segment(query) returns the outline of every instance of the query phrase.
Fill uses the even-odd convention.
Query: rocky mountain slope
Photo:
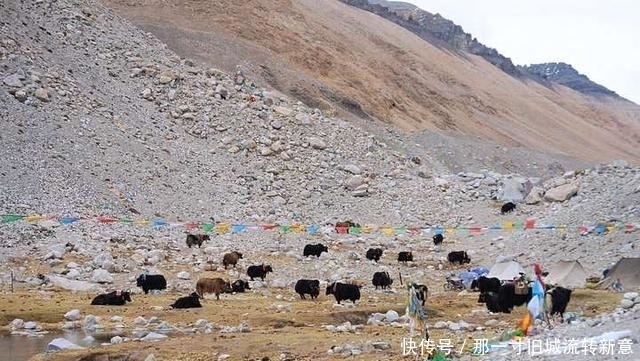
[[[371,124],[379,121],[407,130],[434,131],[442,134],[465,135],[528,148],[568,155],[591,161],[600,161],[621,158],[634,162],[638,160],[638,150],[640,107],[615,98],[593,99],[562,86],[543,86],[532,80],[516,79],[477,56],[468,53],[448,51],[443,45],[432,44],[383,18],[337,1],[284,1],[262,0],[250,4],[232,1],[204,2],[121,1],[109,0],[108,5],[139,26],[157,36],[178,54],[233,73],[238,66],[259,84],[276,89],[322,111],[326,115],[338,115],[350,121],[360,118]],[[604,139],[617,139],[613,143]]]
[[[542,221],[578,224],[610,219],[638,219],[638,170],[623,162],[585,172],[572,172],[586,165],[562,158],[470,140],[422,135],[407,137],[392,130],[342,121],[257,86],[241,73],[227,74],[175,55],[154,37],[141,31],[96,2],[3,3],[1,113],[6,121],[1,135],[0,202],[3,213],[49,213],[67,215],[110,215],[183,220],[224,220],[230,222],[323,222],[350,218],[366,224],[444,225],[449,227],[493,224],[497,213],[492,199],[530,199],[518,217],[533,217]],[[580,192],[561,209],[543,200],[545,192],[567,183],[579,186]]]

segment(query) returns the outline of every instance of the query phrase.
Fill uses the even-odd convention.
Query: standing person
[[[619,278],[617,278],[615,282],[611,285],[612,289],[618,292],[623,292],[624,288]]]

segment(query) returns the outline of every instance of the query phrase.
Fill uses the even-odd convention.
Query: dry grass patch
[[[107,333],[114,325],[108,320],[115,315],[122,316],[127,335],[136,316],[148,318],[154,316],[175,326],[192,327],[196,320],[203,318],[219,326],[236,326],[245,320],[251,328],[251,333],[222,334],[216,331],[210,334],[178,334],[160,342],[141,343],[133,342],[81,351],[56,353],[45,358],[49,361],[72,361],[89,352],[132,352],[138,350],[153,352],[158,360],[215,360],[220,353],[231,354],[231,360],[259,360],[266,357],[274,361],[283,352],[290,352],[299,359],[328,360],[327,349],[349,343],[362,344],[368,341],[379,340],[390,342],[391,350],[369,352],[355,358],[364,359],[372,358],[389,360],[402,359],[401,339],[410,336],[406,328],[366,325],[367,318],[374,312],[385,312],[392,308],[403,315],[406,304],[406,294],[401,291],[395,294],[385,293],[365,293],[355,307],[337,307],[333,298],[321,295],[319,300],[300,300],[293,290],[283,289],[256,290],[246,294],[222,295],[219,301],[212,298],[204,299],[202,309],[170,310],[165,307],[181,294],[171,292],[155,295],[134,294],[132,303],[125,306],[89,306],[93,294],[52,290],[38,291],[21,288],[12,294],[7,293],[0,295],[0,320],[4,327],[14,318],[38,321],[47,329],[58,329],[62,323],[64,313],[77,307],[83,315],[91,314],[101,317]],[[499,324],[480,331],[455,333],[446,329],[430,329],[430,335],[433,340],[450,339],[459,348],[466,339],[466,349],[473,344],[473,339],[483,338],[494,339],[507,330],[513,329],[526,312],[525,307],[517,307],[512,314],[489,315],[483,312],[471,312],[484,309],[484,305],[476,304],[478,293],[460,294],[451,292],[435,294],[429,297],[427,317],[430,325],[438,321],[465,321],[482,327],[487,320],[496,319]],[[620,294],[583,289],[574,291],[568,311],[584,310],[584,314],[588,316],[611,311],[620,301]],[[347,321],[365,325],[360,333],[336,333],[325,330],[322,325],[336,325]],[[280,304],[289,305],[291,311],[277,312],[274,306]],[[35,356],[32,361],[46,360],[41,356]],[[276,294],[282,295],[282,300],[275,299]]]

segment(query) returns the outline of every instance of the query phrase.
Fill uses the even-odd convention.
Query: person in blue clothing
[[[615,282],[611,285],[612,289],[618,292],[622,292],[624,289],[624,288],[619,278],[617,278]]]

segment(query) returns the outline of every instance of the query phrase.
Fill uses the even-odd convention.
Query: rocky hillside
[[[475,55],[462,51],[452,52],[438,39],[428,42],[386,19],[335,0],[321,2],[304,0],[288,1],[260,0],[251,4],[231,1],[206,2],[202,1],[182,2],[107,0],[107,4],[129,20],[158,37],[180,55],[229,72],[235,72],[239,68],[259,85],[279,91],[322,111],[324,115],[336,115],[375,133],[381,122],[405,130],[436,132],[440,134],[486,139],[502,144],[567,155],[590,161],[605,161],[620,158],[636,163],[638,159],[637,147],[640,136],[640,106],[615,98],[594,99],[562,86],[542,85],[532,80],[515,78]],[[458,28],[442,19],[442,37]]]
[[[173,54],[165,45],[94,2],[72,1],[64,2],[12,3],[2,4],[1,114],[5,122],[1,138],[0,202],[4,212],[137,215],[152,217],[211,219],[246,221],[336,220],[348,216],[372,222],[447,220],[449,209],[424,209],[418,200],[443,201],[444,193],[434,184],[434,177],[447,177],[450,165],[438,161],[434,146],[410,147],[407,139],[393,131],[380,130],[373,133],[255,85],[240,72],[228,74]],[[579,163],[531,153],[543,174],[553,174],[558,160],[567,170]],[[477,142],[460,147],[470,154],[473,149],[495,149],[494,145]],[[469,199],[491,199],[493,190],[488,188]],[[523,171],[529,168],[524,162],[516,166]]]
[[[6,120],[1,136],[0,187],[1,213],[44,213],[93,216],[108,215],[155,218],[179,221],[216,219],[231,222],[311,222],[319,224],[350,218],[366,224],[444,225],[453,226],[494,223],[497,212],[493,199],[527,200],[532,207],[524,207],[519,217],[531,216],[545,222],[588,223],[612,218],[633,220],[638,218],[638,170],[623,162],[578,172],[584,165],[568,159],[486,143],[420,135],[410,138],[389,129],[359,126],[324,114],[288,98],[257,86],[241,72],[228,74],[174,54],[160,40],[134,27],[97,2],[69,1],[2,4],[1,116]],[[553,203],[572,197],[575,186],[580,190],[561,213]]]
[[[525,66],[518,66],[523,72],[544,83],[553,83],[560,84],[575,90],[581,93],[596,96],[618,96],[616,93],[592,81],[585,75],[581,74],[570,65],[565,63],[545,63],[541,64],[533,64]]]

